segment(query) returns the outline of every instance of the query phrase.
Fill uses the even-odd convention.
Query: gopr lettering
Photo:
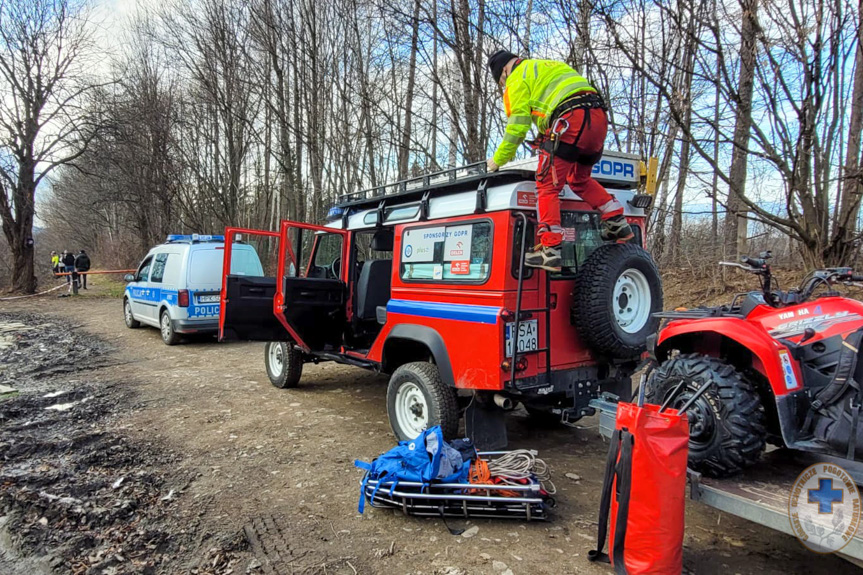
[[[604,159],[593,166],[592,173],[607,176],[617,176],[625,178],[635,178],[634,165],[630,163],[626,163],[618,161]]]

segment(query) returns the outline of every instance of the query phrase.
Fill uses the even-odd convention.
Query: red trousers
[[[593,162],[577,161],[568,161],[556,155],[552,166],[547,168],[551,155],[545,150],[540,151],[536,180],[538,216],[540,224],[539,237],[543,246],[552,247],[561,244],[563,236],[562,232],[559,195],[564,185],[568,185],[573,192],[599,212],[603,220],[623,213],[623,206],[612,197],[591,175],[593,165],[598,159],[603,148],[608,126],[606,112],[600,108],[586,109],[579,108],[567,112],[546,131],[547,138],[555,128],[562,143],[570,144],[575,143],[578,153],[586,158],[593,156]]]

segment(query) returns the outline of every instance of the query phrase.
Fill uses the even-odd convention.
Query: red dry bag
[[[613,434],[607,461],[600,507],[597,550],[590,552],[589,560],[611,561],[617,575],[679,575],[682,571],[682,549],[684,529],[685,490],[689,434],[687,416],[670,409],[659,414],[659,406],[620,403],[617,410],[616,429]],[[608,533],[609,554],[602,553]]]

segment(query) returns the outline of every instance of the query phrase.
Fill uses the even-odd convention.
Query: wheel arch
[[[764,333],[750,327],[742,320],[730,318],[718,318],[718,319],[674,325],[674,321],[660,332],[654,351],[655,358],[661,363],[666,360],[674,350],[684,353],[698,353],[724,359],[741,372],[754,371],[764,378],[771,393],[777,397],[786,395],[797,388],[789,389],[786,384],[782,363],[779,352],[787,349]],[[799,373],[795,373],[798,388],[802,380]],[[774,398],[766,404],[775,404]]]
[[[724,360],[749,379],[760,397],[766,415],[768,432],[778,437],[784,437],[788,424],[779,416],[776,393],[770,378],[765,372],[764,361],[757,353],[740,342],[726,335],[713,332],[696,331],[684,333],[666,339],[656,347],[656,358],[659,363],[666,361],[674,350],[682,354],[697,353]],[[785,393],[784,384],[780,381],[779,385],[783,386],[782,392]]]
[[[432,361],[437,366],[442,382],[451,387],[455,387],[455,381],[446,346],[440,333],[430,327],[412,324],[400,324],[393,327],[384,342],[382,354],[382,370],[386,373],[392,373],[402,365],[416,361]]]

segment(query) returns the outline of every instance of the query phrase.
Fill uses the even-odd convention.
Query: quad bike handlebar
[[[786,291],[772,289],[774,281],[769,263],[773,255],[769,250],[760,253],[758,257],[746,256],[741,257],[740,262],[719,262],[721,266],[736,267],[759,276],[765,301],[773,307],[780,307],[800,304],[809,300],[814,294],[818,287],[824,285],[830,288],[836,283],[842,283],[848,285],[863,281],[863,275],[855,274],[851,267],[837,267],[814,270],[805,276],[799,287]]]

